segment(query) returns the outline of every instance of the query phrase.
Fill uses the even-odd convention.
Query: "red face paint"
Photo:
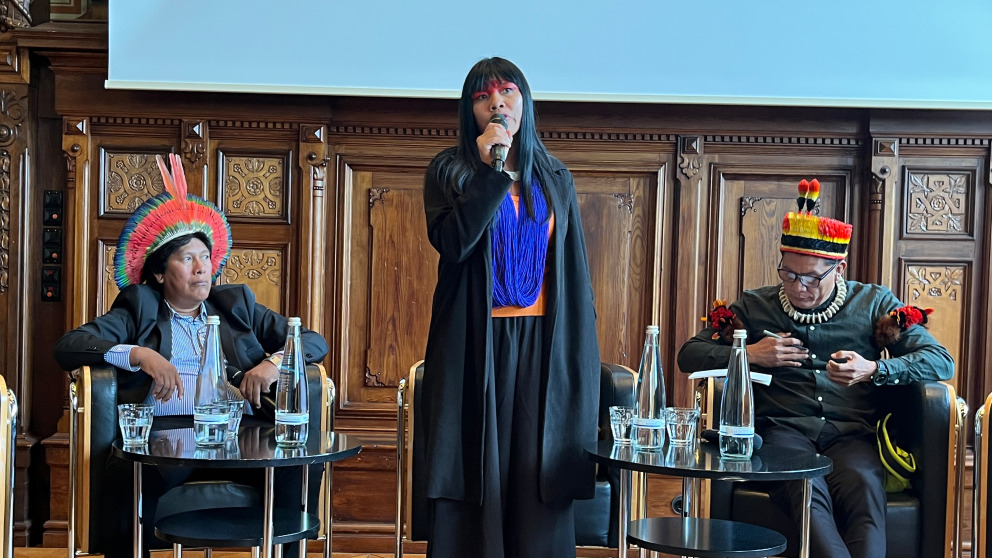
[[[493,80],[483,86],[483,89],[473,94],[472,98],[473,102],[478,100],[484,96],[492,96],[496,93],[503,91],[505,89],[511,89],[517,92],[518,88],[513,82]]]

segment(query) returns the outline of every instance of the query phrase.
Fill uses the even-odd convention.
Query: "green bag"
[[[909,452],[898,447],[888,429],[888,422],[892,414],[890,413],[876,423],[876,433],[881,461],[886,471],[885,488],[886,492],[891,493],[901,492],[911,487],[911,478],[917,467],[914,456]]]

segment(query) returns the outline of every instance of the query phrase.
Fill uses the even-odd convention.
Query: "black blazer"
[[[122,290],[107,313],[63,335],[55,345],[55,358],[63,369],[72,370],[85,365],[105,365],[104,355],[116,344],[129,344],[152,348],[167,359],[171,359],[172,336],[170,311],[161,293],[146,285],[131,285]],[[288,331],[287,318],[256,302],[254,294],[245,284],[212,286],[205,304],[208,315],[219,315],[222,347],[228,363],[228,375],[232,385],[239,386],[242,373],[259,364],[266,356],[283,348]],[[145,399],[151,387],[151,377],[141,371],[132,373],[118,369],[118,393],[120,402],[137,402]],[[303,328],[301,334],[305,362],[311,363],[321,361],[328,352],[327,343],[320,334]]]

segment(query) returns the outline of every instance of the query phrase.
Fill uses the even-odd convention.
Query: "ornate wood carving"
[[[258,302],[274,310],[278,310],[284,307],[283,300],[286,285],[284,283],[284,254],[282,250],[274,249],[258,249],[247,248],[232,250],[230,258],[221,273],[222,283],[241,283],[246,284],[255,292]]]
[[[0,0],[0,32],[6,33],[14,28],[26,28],[31,27],[31,20],[29,7],[31,0]]]
[[[928,329],[948,350],[959,366],[963,361],[966,315],[970,286],[966,285],[968,265],[964,264],[960,265],[932,264],[910,264],[905,267],[905,283],[906,303],[935,310],[928,323]]]
[[[103,244],[102,259],[100,267],[103,271],[103,276],[97,295],[97,299],[96,307],[101,309],[100,313],[106,313],[111,307],[119,292],[115,279],[114,258],[116,251],[116,245],[112,243]]]
[[[700,158],[702,155],[702,144],[700,136],[679,137],[679,167],[687,178],[692,178],[699,172],[700,166]]]
[[[301,317],[316,331],[324,331],[326,293],[323,278],[326,271],[327,207],[325,195],[329,161],[327,141],[327,129],[324,124],[300,124],[298,152],[300,156],[297,162],[303,177],[303,185],[300,195],[300,220],[299,235],[301,246],[299,265],[304,279],[301,285]]]
[[[376,203],[384,203],[385,201],[384,195],[391,190],[388,188],[369,188],[369,207],[372,208],[374,207]]]
[[[851,147],[858,147],[862,145],[862,141],[858,138],[844,137],[835,137],[808,135],[799,136],[753,135],[706,135],[702,137],[706,143],[719,144],[723,143],[736,144],[770,144]]]
[[[741,197],[740,211],[741,217],[745,216],[748,211],[757,212],[757,208],[755,206],[756,203],[761,201],[764,198],[760,197],[745,196]]]
[[[365,386],[373,388],[392,387],[397,387],[394,385],[388,385],[382,382],[381,377],[381,373],[372,373],[370,369],[366,366],[365,373]]]
[[[153,154],[145,153],[130,153],[112,152],[108,150],[104,154],[104,166],[105,172],[103,188],[104,213],[130,215],[145,201],[165,191],[165,186]]]
[[[895,191],[897,179],[892,169],[898,168],[899,144],[897,138],[873,138],[872,143],[869,176],[869,187],[867,193],[868,217],[866,236],[868,240],[865,260],[866,268],[864,276],[868,281],[878,281],[884,284],[892,285],[894,239],[893,235],[882,230],[883,222],[892,222],[895,217],[895,199],[891,193]]]
[[[633,214],[634,208],[634,193],[617,193],[612,196],[618,200],[618,209],[625,209],[628,214]]]
[[[907,175],[906,217],[907,221],[906,231],[910,233],[918,233],[930,235],[971,234],[971,223],[968,217],[969,211],[969,175],[964,173],[928,172],[917,172],[909,171]]]
[[[11,165],[11,154],[3,148],[0,152],[0,294],[8,292],[9,287],[10,229],[11,215],[10,211],[11,203],[11,193],[10,189],[11,181],[10,175]]]
[[[223,201],[223,209],[230,218],[245,217],[251,218],[266,217],[285,217],[286,201],[284,197],[286,186],[286,157],[258,155],[234,155],[225,153],[222,157],[222,166],[224,190]]]
[[[183,131],[182,152],[184,159],[188,162],[190,166],[197,166],[205,154],[206,150],[206,124],[202,121],[184,121],[182,127]]]

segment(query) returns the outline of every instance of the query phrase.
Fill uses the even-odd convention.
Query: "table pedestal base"
[[[782,535],[769,529],[744,523],[717,519],[681,518],[642,518],[629,523],[628,540],[642,548],[677,555],[702,558],[749,557],[761,557],[774,556],[785,550],[788,540]]]

